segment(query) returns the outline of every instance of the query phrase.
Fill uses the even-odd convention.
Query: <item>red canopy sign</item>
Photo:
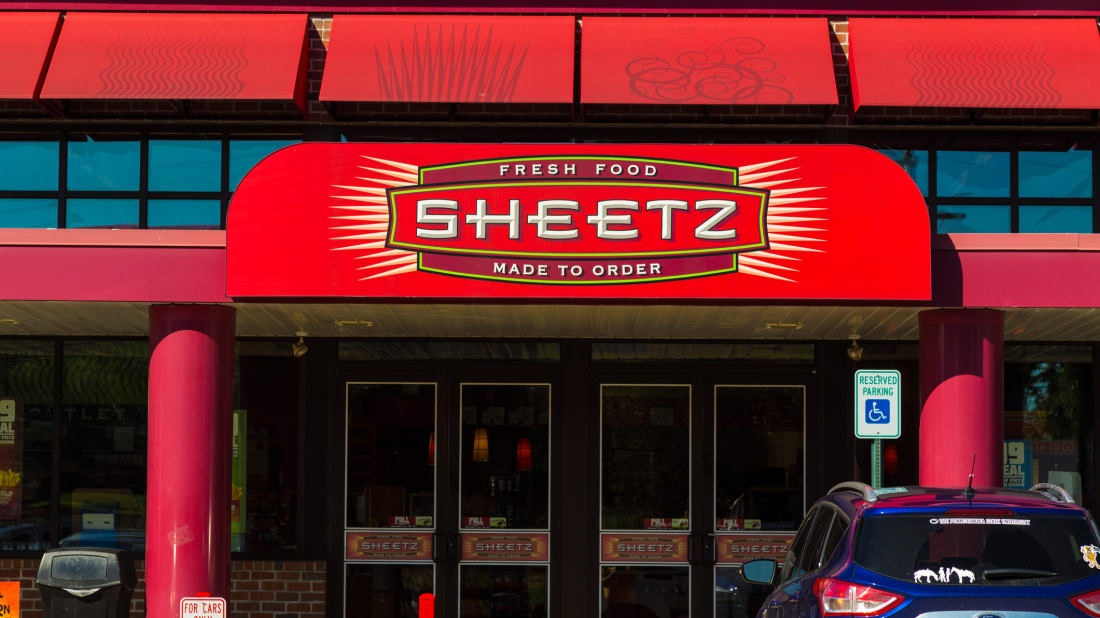
[[[228,296],[236,297],[794,299],[927,300],[930,296],[928,215],[922,197],[902,169],[874,151],[850,146],[530,145],[408,144],[315,144],[297,145],[274,154],[249,173],[234,196],[228,216]]]

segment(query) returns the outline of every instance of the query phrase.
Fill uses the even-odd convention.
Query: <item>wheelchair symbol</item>
[[[865,412],[866,423],[875,424],[885,424],[890,422],[890,411],[889,400],[885,399],[870,399],[866,401]]]

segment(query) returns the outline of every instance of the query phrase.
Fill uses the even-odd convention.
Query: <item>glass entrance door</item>
[[[550,383],[348,382],[347,387],[344,553],[344,617],[417,618],[421,594],[435,593],[436,615],[468,618],[510,617],[541,618],[549,615],[550,514]]]
[[[548,615],[549,596],[550,490],[550,384],[502,384],[468,383],[461,385],[461,468],[459,586],[460,593],[459,616],[463,618],[541,618]]]
[[[554,404],[559,382],[464,380],[450,373],[433,380],[348,382],[343,507],[343,616],[416,618],[422,593],[435,593],[436,615],[444,618],[584,616],[676,618],[749,617],[752,590],[736,576],[738,563],[758,557],[781,558],[804,509],[804,385],[797,384],[748,385],[685,372],[688,379],[646,382],[627,378],[602,383],[575,381]]]
[[[600,433],[600,569],[599,614],[603,617],[685,618],[689,616],[743,618],[754,616],[752,588],[738,576],[737,567],[745,561],[762,557],[782,558],[805,509],[804,385],[734,385],[699,380],[684,384],[602,384],[599,389]]]
[[[714,545],[714,615],[718,618],[752,618],[762,591],[741,579],[737,569],[743,562],[761,558],[782,560],[805,510],[805,387],[780,385],[757,386],[717,385],[714,389],[713,407],[714,481],[713,521]]]
[[[692,385],[653,385],[603,384],[600,389],[601,485],[600,579],[601,583],[600,614],[608,618],[632,617],[679,618],[689,616],[691,601],[690,535],[692,528],[691,420],[692,414]]]
[[[436,506],[437,386],[433,383],[348,383],[346,432],[344,615],[395,618],[417,618],[420,594],[435,592],[437,573],[433,559],[438,556]]]

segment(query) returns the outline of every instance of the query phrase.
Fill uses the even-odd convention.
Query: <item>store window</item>
[[[940,204],[937,209],[937,233],[1011,233],[1011,207],[1007,205],[983,204],[969,204],[965,205],[951,204]]]
[[[1068,151],[1020,151],[1019,156],[1019,196],[1025,198],[1091,198],[1093,193],[1092,188],[1092,152],[1088,150],[1072,150]]]
[[[221,189],[221,163],[222,145],[220,140],[161,140],[153,139],[148,142],[149,155],[148,187],[150,191],[186,191],[215,192]]]
[[[67,150],[68,154],[66,188],[71,191],[137,191],[140,187],[140,170],[141,142],[128,140],[111,141],[87,137],[69,141]]]
[[[46,198],[0,198],[0,220],[3,226],[14,228],[58,228],[58,200]]]
[[[67,202],[67,208],[65,221],[68,228],[138,228],[140,221],[140,202],[136,199],[71,198]]]
[[[605,618],[665,617],[676,618],[690,616],[690,581],[688,568],[668,566],[617,565],[613,566],[602,566],[600,570],[601,587],[600,604],[600,617]]]
[[[503,528],[544,530],[549,528],[549,425],[550,387],[546,385],[468,384],[462,386],[462,494],[461,522],[462,528]]]
[[[1004,412],[1004,487],[1027,488],[1036,483],[1052,483],[1063,487],[1087,506],[1095,506],[1095,480],[1093,474],[1094,442],[1094,418],[1092,404],[1092,346],[1052,345],[1005,345]]]
[[[514,565],[497,564],[493,565],[462,565],[460,573],[460,615],[464,618],[541,618],[549,616],[547,604],[549,597],[548,566],[542,565]]]
[[[219,200],[211,199],[202,200],[180,199],[172,200],[150,199],[148,203],[148,228],[180,228],[203,229],[218,229],[221,215],[221,204]]]
[[[5,170],[0,176],[0,190],[19,191],[32,191],[39,190],[50,191],[58,189],[59,166],[59,144],[55,141],[0,141],[0,169]]]
[[[434,528],[435,501],[436,405],[436,385],[429,383],[349,383],[347,397],[346,528]]]
[[[272,140],[268,139],[246,140],[235,140],[229,142],[229,191],[235,191],[240,182],[249,170],[257,164],[264,158],[275,151],[301,142],[301,140]]]
[[[352,361],[376,361],[437,360],[495,360],[518,361],[555,361],[560,359],[560,345],[555,342],[522,342],[439,340],[406,340],[382,341],[355,340],[338,342],[338,357],[341,362]]]
[[[1010,197],[1010,157],[1008,152],[958,151],[942,150],[937,152],[937,196],[943,197]]]
[[[804,389],[800,386],[716,386],[715,391],[715,430],[716,528],[720,530],[794,530],[801,518],[804,506],[804,447],[803,443]]]
[[[345,610],[343,616],[353,617],[382,616],[389,618],[419,618],[419,595],[434,592],[434,566],[409,564],[347,564],[345,568]]]
[[[1046,144],[1035,146],[1021,144],[1017,149],[1008,150],[948,148],[899,148],[887,145],[876,145],[879,151],[899,164],[912,178],[928,201],[933,223],[933,231],[937,233],[1092,233],[1094,226],[1093,192],[1094,166],[1092,149],[1068,142],[1063,150]]]
[[[48,548],[51,542],[50,518],[51,506],[53,413],[55,360],[53,342],[17,340],[0,341],[0,551],[39,551]]]
[[[610,530],[690,529],[690,427],[691,387],[686,385],[616,385],[606,384],[601,386],[602,514],[602,529]]]
[[[146,519],[146,468],[148,425],[147,402],[149,362],[148,343],[143,340],[99,340],[63,342],[62,373],[60,502],[61,506],[61,546],[92,545],[143,551]]]
[[[297,549],[298,507],[299,416],[298,377],[299,361],[288,354],[286,342],[239,341],[237,347],[236,400],[233,413],[233,445],[231,503],[231,546],[233,551],[269,552]]]
[[[927,150],[915,149],[884,149],[879,151],[893,160],[908,173],[926,198],[929,193],[929,154]]]
[[[0,203],[0,228],[139,228],[216,229],[224,227],[224,215],[233,191],[247,172],[264,157],[278,149],[302,141],[293,137],[253,139],[249,137],[221,135],[94,134],[72,133],[48,141],[0,140]]]
[[[694,342],[688,343],[666,342],[597,342],[592,345],[592,361],[601,361],[733,361],[781,363],[811,363],[814,359],[814,345],[798,343],[704,343]]]
[[[149,346],[145,339],[71,340],[0,339],[0,552],[39,552],[54,546],[98,545],[144,551],[147,484]],[[235,401],[234,405],[231,516],[231,550],[270,553],[298,549],[299,420],[298,361],[289,356],[286,342],[240,341],[238,347]],[[55,437],[59,446],[60,468],[53,469]],[[50,516],[56,507],[60,517],[55,528]]]

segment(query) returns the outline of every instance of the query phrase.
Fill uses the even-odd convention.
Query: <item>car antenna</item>
[[[976,461],[976,453],[974,453],[972,460],[972,466],[971,471],[969,477],[968,486],[964,489],[962,493],[965,498],[970,499],[974,498],[975,492],[972,486],[973,482],[974,474],[974,469]]]

